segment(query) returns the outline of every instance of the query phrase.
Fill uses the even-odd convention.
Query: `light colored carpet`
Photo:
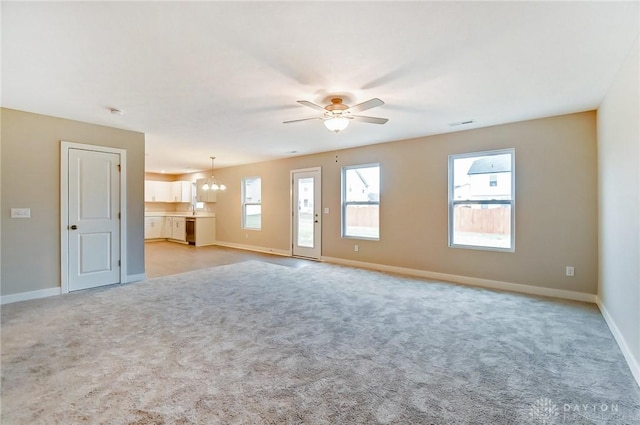
[[[250,261],[136,283],[2,306],[2,424],[501,424],[640,424],[640,391],[596,306],[445,284],[326,264],[316,264],[297,269],[255,261]]]

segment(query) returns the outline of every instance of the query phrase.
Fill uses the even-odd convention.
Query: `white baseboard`
[[[15,294],[5,295],[0,297],[0,305],[8,304],[23,301],[42,298],[59,295],[61,294],[61,287],[54,287],[40,290],[25,292]]]
[[[536,295],[552,297],[570,300],[594,303],[596,302],[596,295],[579,292],[540,287],[500,281],[434,272],[422,270],[405,268],[351,260],[323,256],[320,260],[332,263],[375,270],[425,278],[487,288]]]
[[[142,281],[146,280],[146,273],[140,273],[142,274],[128,275],[126,277],[126,281],[123,283],[130,283],[135,282]]]
[[[240,244],[232,243],[228,242],[216,241],[215,245],[245,250],[264,253],[279,255],[284,256],[290,256],[292,255],[291,251],[256,246]]]
[[[634,356],[628,346],[624,337],[618,328],[613,319],[599,297],[596,297],[596,303],[600,310],[602,315],[624,356],[637,384],[640,386],[640,363]]]
[[[18,302],[60,295],[62,294],[61,287],[55,287],[40,290],[24,292],[15,294],[5,295],[0,297],[0,305],[8,304]],[[129,283],[146,280],[146,273],[131,275],[126,276],[126,283]]]

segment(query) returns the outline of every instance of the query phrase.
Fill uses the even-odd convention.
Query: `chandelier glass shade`
[[[211,156],[213,157],[210,157],[212,162],[211,173],[211,177],[207,179],[203,185],[201,187],[202,190],[207,191],[211,190],[212,191],[225,190],[226,186],[225,185],[221,183],[216,181],[213,174],[214,164],[215,157]]]

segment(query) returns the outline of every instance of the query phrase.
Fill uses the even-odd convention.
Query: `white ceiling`
[[[290,156],[319,152],[587,110],[597,109],[639,32],[639,2],[305,2],[2,2],[2,107],[22,110],[144,132],[146,136],[146,171],[180,173],[211,168],[210,155],[216,155],[215,168]],[[378,96],[387,104],[361,114],[389,118],[385,125],[354,122],[339,135],[328,132],[319,120],[284,125],[282,121],[315,116],[318,112],[295,103],[302,99],[325,105],[332,94],[343,94],[350,105]],[[447,124],[472,119],[474,124],[452,128]],[[108,107],[123,109],[124,116],[110,115]]]

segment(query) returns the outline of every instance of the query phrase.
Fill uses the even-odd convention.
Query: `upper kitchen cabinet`
[[[177,181],[173,182],[170,182],[170,194],[171,202],[192,202],[192,186],[191,182],[187,181]]]
[[[171,195],[169,182],[145,180],[145,202],[171,202]]]
[[[196,183],[197,197],[197,202],[216,202],[217,198],[217,191],[211,190],[204,191],[201,187],[206,183],[208,179],[198,179]]]
[[[192,202],[192,194],[191,183],[187,181],[179,181],[169,182],[163,181],[145,180],[145,202]]]

